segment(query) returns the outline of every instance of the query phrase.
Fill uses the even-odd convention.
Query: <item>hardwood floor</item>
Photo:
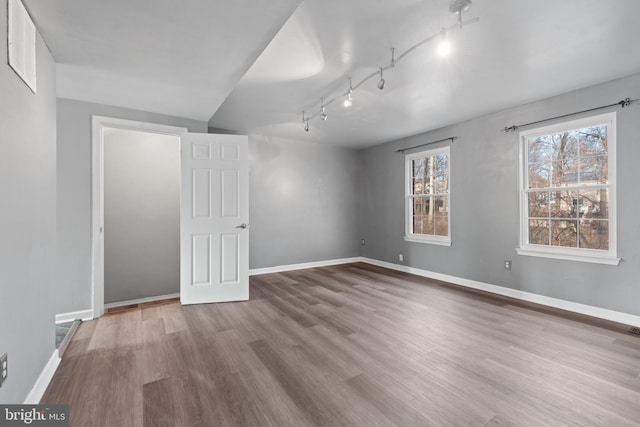
[[[352,264],[251,277],[250,302],[184,306],[175,303],[131,310],[81,324],[41,403],[69,403],[72,426],[228,426],[236,425],[293,426],[640,426],[640,337],[584,323],[497,298],[365,264]]]

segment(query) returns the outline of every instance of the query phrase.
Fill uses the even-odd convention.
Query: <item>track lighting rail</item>
[[[461,20],[450,26],[442,29],[436,33],[418,42],[407,49],[396,58],[395,55],[395,49],[391,49],[392,53],[392,57],[391,61],[388,65],[378,68],[353,86],[349,76],[350,85],[347,91],[331,98],[322,97],[321,106],[320,110],[312,115],[303,117],[308,126],[308,121],[327,113],[323,110],[339,98],[347,96],[369,80],[377,76],[382,76],[382,73],[392,68],[410,53],[419,47],[436,39],[449,32],[459,30],[468,25],[480,22],[478,17],[465,20]]]

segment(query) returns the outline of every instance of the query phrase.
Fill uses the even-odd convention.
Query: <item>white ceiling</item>
[[[191,0],[184,2],[171,0],[23,0],[57,63],[57,97],[82,100],[207,121],[221,104],[247,70],[294,11],[301,0]]]
[[[437,128],[463,120],[634,73],[640,71],[640,24],[640,0],[475,0],[463,18],[479,17],[481,21],[449,35],[454,50],[445,61],[435,54],[436,42],[421,46],[385,74],[386,86],[382,92],[376,88],[377,78],[373,78],[355,91],[353,108],[345,109],[339,101],[327,107],[328,121],[322,122],[318,117],[310,122],[310,132],[304,133],[301,110],[314,114],[320,109],[320,97],[332,98],[345,92],[348,86],[347,77],[353,75],[354,83],[390,62],[390,47],[399,52],[455,23],[456,17],[448,12],[449,0],[405,0],[383,1],[359,0],[305,0],[235,88],[210,121],[210,126],[242,132],[314,141],[334,145],[363,147]]]
[[[639,39],[640,0],[475,0],[464,18],[479,17],[481,21],[449,35],[454,50],[445,61],[435,54],[435,42],[421,46],[385,74],[386,87],[382,92],[376,88],[376,77],[354,91],[354,106],[347,110],[338,101],[327,107],[328,120],[313,119],[308,133],[304,131],[300,112],[318,113],[320,97],[334,98],[347,90],[347,76],[353,76],[354,83],[390,61],[390,47],[400,52],[455,22],[455,17],[448,12],[449,0],[304,0],[298,8],[299,0],[191,0],[187,3],[168,0],[24,0],[57,63],[57,96],[209,121],[211,127],[360,148],[413,134],[640,71]]]

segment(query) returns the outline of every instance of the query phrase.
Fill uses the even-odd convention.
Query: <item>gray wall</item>
[[[0,115],[0,353],[9,352],[9,371],[7,380],[0,390],[0,403],[22,403],[55,349],[54,314],[53,296],[55,289],[55,261],[56,239],[56,128],[55,65],[51,55],[38,34],[37,39],[37,96],[33,93],[7,65],[7,34],[6,21],[7,1],[1,0],[0,6]]]
[[[58,190],[57,194],[58,240],[58,292],[56,292],[56,313],[65,313],[92,308],[91,269],[91,116],[96,115],[154,123],[183,127],[187,127],[192,132],[207,132],[207,122],[186,119],[104,105],[58,98],[57,103],[57,144]]]
[[[353,150],[323,146],[318,144],[252,135],[249,139],[250,173],[250,269],[359,256],[358,200],[360,165],[360,152]]]
[[[180,139],[176,136],[112,129],[105,132],[104,141],[104,240],[104,271],[105,303],[109,303],[169,294],[179,292],[180,228]]]
[[[640,180],[640,106],[637,102],[624,109],[617,109],[618,253],[623,259],[619,266],[612,266],[520,256],[514,251],[518,244],[518,134],[501,132],[505,126],[528,122],[616,102],[626,97],[640,98],[640,74],[595,86],[464,122],[428,133],[392,142],[366,150],[363,154],[363,173],[360,211],[361,229],[368,242],[362,252],[363,256],[562,299],[632,314],[640,315],[640,246],[638,242],[640,235],[640,192],[637,187]],[[394,150],[453,135],[460,137],[451,147],[451,214],[453,247],[404,242],[404,157]],[[512,271],[503,269],[503,260],[513,260]],[[401,253],[405,255],[405,261],[400,263],[397,256]]]

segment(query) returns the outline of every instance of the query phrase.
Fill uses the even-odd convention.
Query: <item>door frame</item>
[[[91,252],[92,264],[91,268],[92,274],[92,309],[94,318],[101,317],[104,313],[104,236],[103,232],[104,226],[104,127],[175,136],[180,137],[182,133],[188,132],[188,128],[115,118],[93,115],[91,119],[92,179],[92,245]],[[176,154],[180,156],[181,150]]]

